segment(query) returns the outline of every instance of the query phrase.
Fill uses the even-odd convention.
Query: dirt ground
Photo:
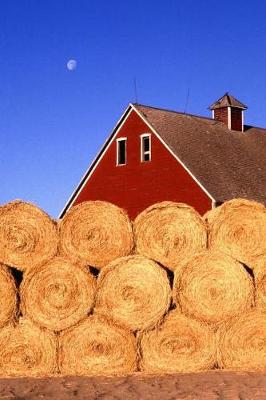
[[[83,400],[116,400],[121,399],[136,400],[140,399],[147,400],[192,400],[196,399],[203,400],[266,400],[266,375],[255,373],[236,373],[225,371],[208,371],[210,372],[185,374],[165,375],[159,375],[155,376],[139,374],[120,377],[73,377],[30,379],[28,378],[8,378],[0,380],[0,400],[8,400],[15,399],[20,400],[49,399],[66,400],[70,399]]]

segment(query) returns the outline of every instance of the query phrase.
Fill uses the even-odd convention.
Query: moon
[[[72,59],[68,60],[68,61],[66,65],[68,70],[71,71],[75,70],[77,66],[77,61],[75,59]]]

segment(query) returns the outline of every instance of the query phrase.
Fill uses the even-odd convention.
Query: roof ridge
[[[217,122],[211,117],[204,116],[193,114],[188,113],[174,110],[165,108],[157,107],[143,104],[137,103],[132,103],[132,105],[138,107],[138,106],[143,107],[149,108],[161,111],[164,111],[181,115],[205,119]]]
[[[184,116],[188,116],[200,119],[204,119],[207,120],[212,121],[217,124],[223,124],[223,122],[221,122],[212,118],[213,117],[208,117],[194,114],[186,113],[183,112],[170,109],[152,106],[144,104],[138,103],[130,103],[134,106],[139,107],[137,106],[153,109],[160,111],[163,111],[172,113]],[[245,123],[244,128],[247,128],[243,130],[245,131],[249,129],[255,129],[266,130],[266,127],[257,126],[248,124],[246,124]]]

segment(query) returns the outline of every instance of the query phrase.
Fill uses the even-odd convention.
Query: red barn
[[[212,119],[138,104],[130,104],[118,122],[114,130],[70,197],[60,216],[61,218],[69,208],[86,200],[103,200],[111,202],[127,210],[132,219],[141,211],[153,203],[165,200],[187,203],[196,208],[201,214],[227,200],[237,197],[252,199],[266,203],[266,129],[252,127],[244,125],[244,111],[247,107],[227,93],[210,107]]]

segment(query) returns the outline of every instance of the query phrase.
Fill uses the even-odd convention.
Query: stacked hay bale
[[[221,206],[207,213],[205,217],[209,229],[208,242],[209,248],[216,248],[229,255],[250,268],[253,269],[256,263],[257,259],[266,254],[266,241],[262,239],[266,236],[266,209],[264,205],[256,202],[243,199],[233,199],[225,203]]]
[[[190,372],[212,369],[215,365],[216,361],[216,349],[215,334],[207,325],[192,319],[182,314],[179,309],[170,311],[170,312],[163,323],[155,329],[140,334],[139,341],[141,356],[140,364],[141,370],[149,373]]]
[[[142,256],[135,255],[117,259],[101,270],[98,279],[98,289],[97,291],[95,313],[104,315],[119,325],[134,332],[149,329],[158,324],[167,312],[170,305],[171,295],[171,289],[166,272],[155,262]]]
[[[58,241],[57,223],[39,208],[31,204],[17,200],[0,207],[0,259],[2,263],[16,268],[19,270],[24,271],[32,266],[40,264],[54,256],[57,253]]]
[[[173,271],[178,268],[181,262],[192,254],[207,247],[207,230],[206,225],[198,213],[191,207],[182,203],[167,202],[156,203],[149,207],[138,215],[134,222],[134,229],[136,245],[136,252],[150,258],[155,260],[163,265],[167,268]]]
[[[55,374],[57,371],[57,339],[54,333],[40,328],[34,324],[29,319],[21,318],[15,323],[10,323],[2,328],[0,331],[0,376],[47,376]]]
[[[15,201],[0,208],[0,261],[0,290],[6,293],[6,298],[1,297],[2,305],[0,312],[0,342],[3,346],[0,352],[0,376],[38,376],[62,373],[93,374],[101,372],[110,373],[130,372],[135,370],[137,361],[136,338],[130,331],[111,324],[105,317],[90,316],[94,307],[96,291],[96,279],[90,271],[89,265],[100,268],[110,261],[129,254],[134,246],[132,226],[126,212],[111,204],[103,202],[89,202],[72,210],[60,224],[53,220],[45,213],[34,205],[20,201]],[[18,289],[11,273],[13,267],[23,272],[23,279]],[[17,289],[21,304],[17,305]]]
[[[96,315],[92,315],[78,325],[66,331],[62,332],[59,338],[59,369],[62,374],[69,375],[76,375],[123,374],[135,371],[137,367],[136,346],[136,340],[133,334],[129,331],[113,324],[109,323],[109,321]]]
[[[110,203],[102,201],[87,201],[72,208],[65,216],[60,224],[60,245],[59,251],[74,261],[79,261],[99,269],[103,267],[115,259],[130,254],[134,245],[131,223],[128,216],[124,210]]]
[[[124,210],[112,204],[101,201],[89,201],[72,208],[63,219],[60,224],[60,242],[59,251],[70,259],[81,262],[88,266],[98,269],[104,268],[108,263],[116,259],[131,254],[134,244],[132,226],[128,216]],[[60,333],[59,338],[59,368],[61,373],[78,375],[95,374],[115,374],[132,372],[136,370],[137,359],[136,354],[136,340],[134,336],[129,330],[111,323],[108,319],[101,316],[92,315],[80,324]]]
[[[196,254],[188,259],[182,266],[180,270],[175,273],[173,292],[173,296],[175,303],[180,305],[182,312],[187,315],[200,321],[211,324],[215,327],[223,322],[247,311],[254,305],[254,286],[252,278],[239,262],[227,255],[217,251],[209,250]]]
[[[221,206],[207,213],[205,217],[208,227],[209,232],[208,237],[208,245],[210,249],[218,249],[236,260],[250,272],[255,288],[255,305],[248,311],[239,313],[229,320],[223,323],[217,333],[218,343],[218,366],[221,368],[226,368],[238,370],[247,370],[266,371],[266,331],[265,274],[266,244],[265,240],[266,232],[266,209],[264,205],[256,202],[243,199],[234,199],[226,202]]]
[[[31,269],[25,273],[23,280],[20,286],[20,308],[22,315],[30,319],[40,326],[48,329],[52,331],[59,332],[74,325],[86,317],[93,308],[96,288],[96,284],[95,279],[84,266],[71,262],[66,258],[57,256],[37,267]]]
[[[142,356],[142,368],[150,372],[158,371],[163,372],[171,371],[180,372],[205,368],[203,355],[209,354],[204,347],[198,352],[203,356],[202,365],[192,361],[200,345],[191,333],[193,324],[200,324],[198,331],[205,329],[205,333],[201,332],[201,337],[207,337],[203,344],[210,350],[213,343],[207,333],[211,329],[217,339],[215,352],[216,366],[223,368],[234,368],[236,364],[223,364],[217,354],[223,353],[224,344],[221,333],[225,323],[233,325],[240,316],[247,315],[254,307],[254,283],[253,278],[244,267],[243,262],[249,262],[249,267],[253,268],[255,260],[265,252],[265,242],[261,244],[261,238],[265,237],[266,230],[265,207],[253,202],[237,200],[227,203],[207,215],[205,228],[208,233],[208,243],[204,244],[204,223],[198,214],[187,206],[183,209],[189,213],[189,220],[183,225],[185,218],[184,211],[178,215],[181,209],[180,205],[167,202],[152,206],[139,215],[136,219],[134,225],[136,237],[136,248],[139,253],[146,254],[162,263],[167,268],[174,271],[173,300],[184,326],[190,327],[190,335],[179,328],[177,333],[171,323],[175,318],[170,315],[157,330],[141,335],[140,347]],[[256,342],[260,343],[260,357],[256,357],[254,352],[254,358],[246,351],[253,363],[249,363],[250,368],[266,370],[265,355],[265,348],[261,344],[265,339],[265,319],[263,314],[258,317],[260,322],[261,330],[253,329],[259,337],[255,336],[246,340],[251,340],[250,347],[256,347]],[[244,360],[244,355],[241,363],[239,360],[239,368],[245,369],[248,364]],[[224,231],[223,241],[216,232]],[[245,351],[239,344],[239,351],[242,355]],[[168,331],[175,332],[172,337]],[[257,281],[261,282],[262,278],[257,277]],[[192,247],[193,240],[198,238]],[[178,248],[178,255],[174,254]],[[241,208],[244,203],[245,209]],[[191,225],[193,229],[189,232]]]
[[[0,335],[0,376],[34,376],[54,374],[57,370],[57,342],[55,334],[38,327],[27,318],[20,318],[20,314],[18,300],[18,286],[12,273],[12,267],[24,272],[31,268],[35,268],[45,262],[56,254],[59,240],[57,228],[57,223],[39,208],[31,204],[20,201],[15,201],[0,207],[0,288],[1,292],[0,315],[1,324]]]
[[[227,368],[239,370],[265,370],[266,314],[265,297],[266,244],[262,239],[266,233],[266,211],[263,205],[245,200],[232,200],[202,217],[191,207],[182,203],[164,202],[146,208],[132,224],[125,211],[110,203],[99,201],[88,201],[72,208],[60,222],[53,221],[47,214],[32,204],[16,201],[0,207],[0,291],[6,295],[0,299],[0,376],[38,376],[58,374],[70,375],[123,374],[139,370],[151,373],[200,371],[215,368]],[[22,284],[16,283],[12,273],[13,267],[23,272]]]

